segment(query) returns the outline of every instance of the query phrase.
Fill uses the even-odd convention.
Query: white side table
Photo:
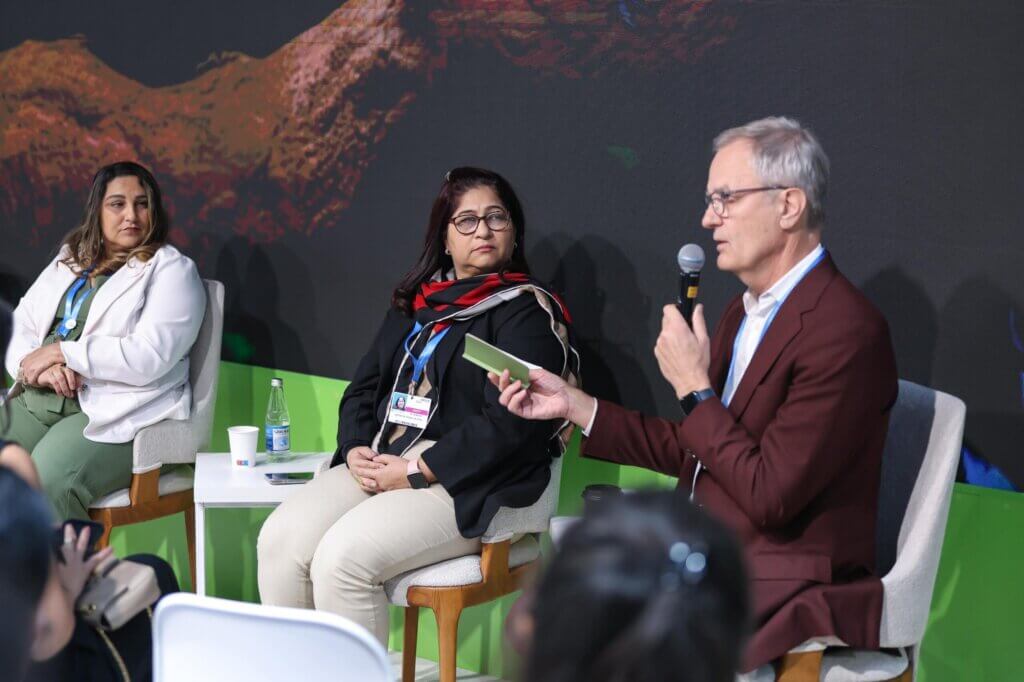
[[[196,574],[196,594],[205,595],[206,587],[205,554],[205,511],[207,507],[275,507],[291,495],[304,487],[300,484],[286,485],[271,485],[263,476],[267,473],[304,472],[316,471],[322,462],[330,458],[333,453],[294,453],[292,459],[286,462],[270,464],[265,462],[265,454],[259,454],[256,467],[248,468],[232,466],[228,453],[200,453],[196,456],[194,481]]]

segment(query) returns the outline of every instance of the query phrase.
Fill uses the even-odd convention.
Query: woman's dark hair
[[[525,218],[521,204],[510,183],[498,173],[484,169],[472,167],[459,167],[449,171],[432,207],[425,237],[423,249],[415,265],[402,279],[393,292],[392,306],[408,315],[412,313],[412,301],[421,284],[430,280],[434,273],[441,269],[442,274],[452,267],[452,258],[445,254],[445,238],[448,225],[463,195],[470,190],[484,186],[491,187],[509,213],[515,233],[514,238],[515,246],[510,260],[502,267],[500,274],[515,272],[529,274],[529,269],[525,256]]]
[[[52,532],[48,502],[13,471],[0,464],[0,602],[3,606],[4,613],[0,623],[0,680],[20,680],[25,673],[32,636],[36,608],[49,575]],[[5,356],[12,329],[12,314],[9,306],[0,299],[0,358]],[[0,439],[7,429],[9,418],[7,401],[0,412]],[[0,389],[4,389],[6,382],[4,372],[0,368]]]
[[[133,257],[146,262],[166,242],[169,229],[169,220],[163,204],[161,191],[155,177],[144,167],[132,161],[120,161],[103,167],[95,174],[86,202],[84,213],[81,223],[67,234],[62,242],[70,248],[70,253],[62,262],[70,268],[79,272],[95,266],[97,272],[109,272],[117,269]],[[106,258],[103,243],[101,215],[103,202],[108,184],[117,177],[137,177],[146,194],[149,208],[150,226],[141,243],[129,252]]]
[[[630,681],[733,682],[749,625],[747,585],[741,550],[729,532],[673,492],[636,492],[613,498],[588,510],[581,522],[569,529],[538,586],[533,600],[534,631],[524,678],[534,682],[625,682]]]
[[[37,606],[49,576],[51,562],[53,529],[50,524],[50,511],[47,500],[10,469],[0,465],[0,602],[3,606],[4,613],[0,623],[0,680],[20,680],[24,673],[33,634],[33,623]]]
[[[0,361],[2,361],[6,356],[7,347],[11,336],[13,327],[13,314],[11,308],[2,300],[0,300]],[[9,423],[9,407],[5,398],[2,408],[0,408],[0,440],[7,430]],[[2,366],[0,366],[0,396],[6,388],[6,373]]]

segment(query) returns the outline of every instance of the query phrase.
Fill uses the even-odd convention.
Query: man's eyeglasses
[[[465,235],[469,235],[475,233],[481,220],[486,222],[488,229],[495,232],[499,232],[508,228],[511,223],[509,215],[505,211],[495,210],[482,216],[472,215],[460,215],[451,221],[459,233]]]
[[[787,189],[787,186],[776,185],[760,187],[718,191],[704,196],[706,206],[711,206],[712,210],[718,217],[723,218],[727,217],[727,205],[740,197],[748,194],[766,191]]]

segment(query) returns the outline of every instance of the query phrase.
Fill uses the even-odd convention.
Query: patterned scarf
[[[425,326],[436,321],[434,329],[437,333],[449,326],[453,320],[472,317],[509,299],[490,299],[496,294],[518,289],[526,285],[543,290],[541,284],[524,273],[513,272],[502,275],[497,273],[456,280],[442,280],[438,278],[422,284],[413,301],[414,318]],[[548,293],[557,303],[559,316],[566,323],[571,324],[571,318],[564,303],[557,295]],[[490,300],[494,301],[492,305],[485,305]]]
[[[473,318],[522,295],[535,296],[539,305],[548,313],[552,321],[552,332],[558,339],[565,353],[565,361],[561,375],[572,385],[579,384],[579,356],[571,342],[570,326],[571,318],[565,305],[559,296],[545,289],[541,283],[522,273],[490,274],[458,280],[443,280],[439,271],[431,281],[422,284],[413,301],[413,318],[424,327],[424,332],[418,335],[412,345],[413,352],[418,355],[428,339],[456,322]],[[388,399],[379,408],[383,423],[374,441],[374,447],[379,451],[398,455],[413,445],[423,431],[387,423],[386,418]],[[437,393],[425,372],[418,385],[410,385],[411,363],[406,360],[399,370],[394,389],[437,400]],[[554,437],[560,437],[563,447],[571,431],[565,423],[555,431]],[[453,329],[443,343],[458,343],[465,331]]]

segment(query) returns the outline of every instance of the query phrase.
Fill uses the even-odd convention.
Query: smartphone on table
[[[314,478],[314,472],[290,472],[286,473],[268,473],[264,474],[267,481],[272,485],[278,485],[301,484],[308,482]]]

